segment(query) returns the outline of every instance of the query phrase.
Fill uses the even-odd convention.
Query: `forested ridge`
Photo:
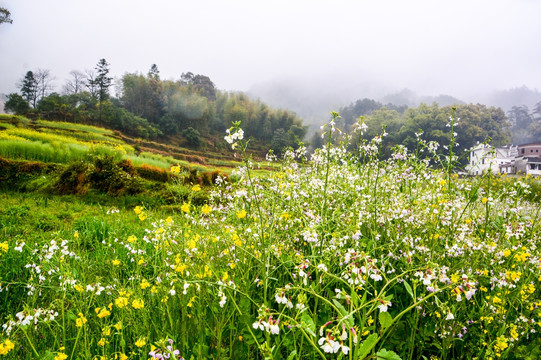
[[[125,73],[114,85],[113,78],[109,76],[109,65],[105,59],[101,59],[93,70],[82,72],[73,70],[60,93],[51,85],[53,78],[48,70],[28,71],[20,83],[20,93],[9,94],[6,109],[18,114],[39,117],[50,120],[58,120],[104,126],[137,137],[148,139],[166,138],[170,136],[181,135],[191,147],[200,147],[204,139],[217,135],[223,136],[225,130],[238,120],[242,122],[246,137],[273,148],[278,152],[285,146],[297,147],[305,136],[306,128],[299,117],[291,111],[271,108],[258,99],[251,99],[243,93],[220,91],[208,76],[184,72],[177,80],[165,80],[160,78],[158,67],[154,63],[147,74],[137,73]],[[113,87],[117,87],[115,97],[110,93]]]
[[[117,130],[134,137],[167,141],[174,137],[181,138],[185,146],[199,148],[208,143],[216,151],[226,151],[220,140],[226,130],[234,123],[240,121],[246,137],[253,139],[252,145],[262,149],[271,149],[279,155],[284,147],[297,148],[304,139],[307,129],[301,118],[289,110],[272,108],[260,100],[251,98],[244,93],[219,90],[208,76],[188,72],[182,73],[178,79],[161,79],[157,65],[153,64],[147,73],[126,73],[115,81],[109,75],[110,64],[102,58],[93,70],[73,71],[59,92],[52,84],[54,79],[48,70],[39,69],[27,72],[20,82],[20,92],[9,94],[6,109],[19,114],[47,119],[97,125]],[[466,104],[457,100],[457,104],[441,106],[436,102],[411,107],[389,103],[385,104],[365,97],[340,108],[338,125],[341,130],[337,137],[352,133],[355,123],[362,122],[366,125],[365,139],[371,138],[385,130],[381,155],[388,156],[395,145],[404,145],[411,151],[415,150],[418,133],[427,141],[436,141],[442,146],[439,150],[445,154],[451,135],[446,127],[454,107],[457,122],[455,129],[459,153],[464,154],[477,143],[488,142],[495,146],[537,141],[541,138],[541,101],[530,110],[527,106],[514,106],[506,113],[502,108],[477,104]],[[322,147],[322,131],[318,131],[306,142],[313,148]]]

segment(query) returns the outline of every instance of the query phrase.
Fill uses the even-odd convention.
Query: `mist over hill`
[[[330,111],[335,111],[354,102],[359,99],[367,98],[376,100],[384,104],[392,104],[397,106],[406,105],[410,107],[417,107],[420,103],[431,104],[435,102],[442,106],[458,104],[477,103],[489,106],[500,107],[507,113],[515,106],[525,106],[532,108],[541,101],[541,91],[524,86],[502,90],[495,90],[485,93],[456,95],[452,94],[424,94],[408,88],[395,90],[388,84],[374,82],[369,80],[326,77],[322,76],[318,78],[305,79],[295,78],[282,78],[253,85],[247,92],[250,96],[258,97],[263,101],[273,106],[288,109],[295,112],[308,125],[313,129],[328,121]]]

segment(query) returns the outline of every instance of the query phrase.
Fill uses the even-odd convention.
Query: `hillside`
[[[22,116],[0,115],[0,189],[56,195],[69,195],[86,196],[92,202],[109,202],[102,195],[117,197],[122,195],[126,204],[143,202],[163,207],[177,206],[179,201],[186,198],[194,185],[207,186],[213,184],[217,177],[227,178],[241,163],[223,139],[216,137],[206,141],[196,150],[184,147],[185,140],[180,136],[169,136],[162,142],[131,137],[119,131],[93,126],[65,122],[49,121],[40,119],[32,120]],[[255,161],[260,160],[266,150],[261,147],[248,150]],[[205,189],[190,201],[197,203],[204,202],[208,195]],[[268,166],[263,161],[259,174],[266,174]]]

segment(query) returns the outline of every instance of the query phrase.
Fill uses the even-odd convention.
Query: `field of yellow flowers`
[[[390,160],[378,160],[379,137],[356,145],[356,152],[332,144],[333,122],[328,125],[328,144],[307,159],[304,148],[286,152],[278,170],[265,177],[253,177],[254,164],[248,159],[236,171],[237,183],[218,178],[207,204],[181,203],[181,214],[160,218],[142,205],[128,211],[102,209],[121,231],[109,230],[96,242],[90,231],[61,232],[28,243],[24,238],[4,238],[0,245],[0,356],[9,359],[221,359],[536,359],[541,357],[541,319],[540,204],[528,198],[532,179],[506,179],[487,175],[473,179],[454,176],[444,158],[439,166],[431,166],[437,158],[434,144],[423,144],[415,155],[398,146]],[[247,149],[239,123],[225,137],[241,154]],[[124,218],[129,217],[142,226],[126,226]],[[202,190],[197,184],[191,188],[193,196]]]

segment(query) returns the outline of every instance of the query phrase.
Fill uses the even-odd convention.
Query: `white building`
[[[484,144],[479,144],[470,151],[470,160],[466,170],[469,175],[480,175],[487,172],[491,172],[495,174],[500,173],[500,165],[512,162],[518,154],[518,147],[511,145],[503,147],[495,147]]]

